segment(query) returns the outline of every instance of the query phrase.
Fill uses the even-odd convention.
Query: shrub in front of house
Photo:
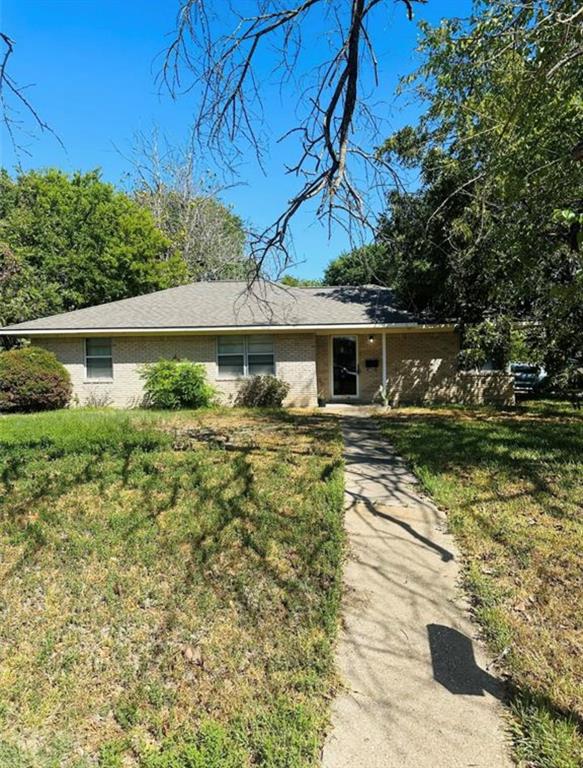
[[[72,387],[69,373],[57,359],[54,354],[38,347],[30,347],[18,348],[0,353],[0,412],[28,412],[52,410],[66,407],[71,397]]]
[[[206,370],[203,364],[184,360],[171,360],[164,359],[145,365],[141,367],[140,375],[144,381],[145,403],[148,407],[164,409],[197,408],[209,407],[212,403],[215,395],[213,387],[207,381]]]
[[[235,404],[239,406],[250,407],[281,407],[285,398],[289,391],[291,385],[272,375],[258,375],[252,377],[243,383],[238,393]]]

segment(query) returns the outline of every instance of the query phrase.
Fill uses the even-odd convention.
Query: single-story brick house
[[[290,383],[288,406],[315,406],[318,400],[370,403],[383,382],[388,382],[389,400],[395,404],[409,402],[495,402],[507,404],[513,401],[512,378],[500,372],[476,373],[457,371],[459,336],[453,324],[431,324],[397,307],[391,290],[377,286],[349,287],[293,288],[269,283],[256,284],[250,293],[243,281],[200,282],[0,328],[0,335],[24,337],[54,353],[70,372],[77,403],[107,401],[122,407],[140,404],[143,394],[140,365],[163,358],[185,358],[205,364],[210,379],[226,402],[234,400],[242,379],[258,373],[273,373]]]

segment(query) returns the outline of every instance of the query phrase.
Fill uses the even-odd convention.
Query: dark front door
[[[355,336],[335,336],[332,340],[333,384],[333,395],[336,397],[353,397],[358,395],[357,345],[357,340]]]

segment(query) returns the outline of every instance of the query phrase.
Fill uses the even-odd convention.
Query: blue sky
[[[120,184],[128,165],[117,150],[128,151],[136,131],[150,132],[154,125],[174,143],[185,139],[195,109],[194,94],[173,100],[166,94],[160,94],[154,80],[159,68],[158,54],[163,50],[173,27],[179,0],[1,0],[1,29],[16,42],[12,75],[21,84],[32,84],[28,93],[35,107],[57,132],[64,143],[64,150],[51,135],[35,135],[26,141],[31,157],[19,157],[24,168],[57,167],[67,171],[101,168],[105,180]],[[285,176],[283,164],[292,148],[273,145],[267,161],[267,175],[263,174],[249,154],[238,170],[238,184],[222,195],[239,215],[258,224],[268,224],[297,188],[298,181]],[[390,9],[379,50],[380,85],[375,94],[386,121],[386,134],[415,118],[416,107],[403,101],[395,101],[394,92],[399,76],[415,68],[416,26],[406,20],[401,3]],[[301,277],[319,277],[326,264],[348,246],[347,236],[341,231],[334,231],[329,241],[327,231],[315,222],[313,209],[303,211],[294,224],[293,233],[296,257],[301,263],[292,272]],[[426,6],[417,9],[417,17],[434,23],[444,16],[468,14],[471,0],[430,0]],[[269,88],[266,92],[266,109],[274,135],[287,124],[288,102],[285,94]],[[0,161],[3,168],[14,169],[17,159],[5,133],[0,134]],[[207,158],[201,158],[201,168],[209,165]]]

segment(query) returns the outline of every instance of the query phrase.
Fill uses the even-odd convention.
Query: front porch
[[[474,372],[458,370],[459,337],[453,328],[418,327],[414,329],[394,328],[368,333],[343,330],[322,332],[316,335],[316,371],[318,398],[319,403],[337,403],[372,404],[382,384],[386,383],[388,403],[396,406],[409,403],[462,403],[475,405],[487,402],[510,406],[514,401],[512,377],[502,372]]]

